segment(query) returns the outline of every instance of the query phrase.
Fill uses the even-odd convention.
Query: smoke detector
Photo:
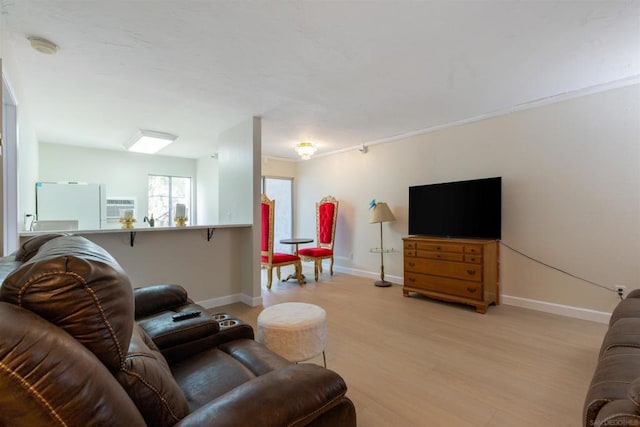
[[[57,45],[46,39],[38,37],[27,37],[33,49],[37,50],[39,52],[46,54],[52,54],[56,53],[58,48]]]

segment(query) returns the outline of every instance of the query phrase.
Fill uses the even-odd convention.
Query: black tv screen
[[[414,186],[409,187],[409,215],[408,222],[410,235],[419,235],[443,237],[501,239],[501,177],[482,179]]]

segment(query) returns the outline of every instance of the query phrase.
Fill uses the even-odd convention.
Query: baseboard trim
[[[524,298],[506,295],[501,295],[501,301],[503,304],[525,308],[573,318],[607,324],[609,321],[611,313],[571,306]],[[244,294],[239,293],[231,295],[199,301],[197,303],[208,309],[230,304],[241,302],[249,306],[254,307],[262,305],[262,296],[254,297]],[[380,277],[380,274],[362,270],[334,265],[334,271],[355,276],[370,278],[377,281]],[[403,276],[385,275],[385,279],[398,286],[402,286],[404,282]]]
[[[530,309],[579,319],[592,321],[607,324],[609,321],[611,313],[576,307],[536,300],[505,295],[501,295],[501,301],[503,304],[526,308]]]
[[[248,295],[239,293],[226,296],[209,299],[195,302],[207,309],[211,309],[217,307],[235,303],[240,302],[252,307],[262,305],[262,296],[252,297]]]
[[[380,280],[380,272],[374,273],[367,271],[350,268],[343,267],[334,265],[334,271],[355,276],[362,277],[370,278],[374,280]],[[385,274],[385,280],[390,282],[395,285],[403,285],[404,281],[403,277]]]
[[[501,302],[506,305],[516,306],[520,307],[564,316],[584,320],[607,324],[609,321],[611,313],[553,303],[506,295],[501,295]],[[380,279],[380,274],[367,271],[339,266],[334,266],[334,270],[341,273],[370,278],[376,280]],[[402,276],[397,276],[385,275],[385,279],[396,285],[402,286],[404,279]]]

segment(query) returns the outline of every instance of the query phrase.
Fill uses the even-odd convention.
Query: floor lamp
[[[386,202],[378,202],[374,204],[370,219],[370,223],[380,223],[380,248],[373,249],[373,252],[379,252],[381,260],[381,280],[375,282],[375,286],[384,287],[391,286],[392,282],[385,281],[384,276],[384,264],[383,260],[385,251],[383,245],[383,236],[382,223],[385,222],[396,221]]]

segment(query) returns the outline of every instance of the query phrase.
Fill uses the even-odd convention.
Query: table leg
[[[298,271],[297,270],[297,266],[296,266],[294,274],[291,274],[281,281],[285,282],[288,281],[290,279],[296,279],[297,281],[297,275]],[[298,244],[294,244],[294,255],[298,255]],[[305,274],[301,274],[303,281],[302,283],[306,283],[306,277],[303,275]]]

